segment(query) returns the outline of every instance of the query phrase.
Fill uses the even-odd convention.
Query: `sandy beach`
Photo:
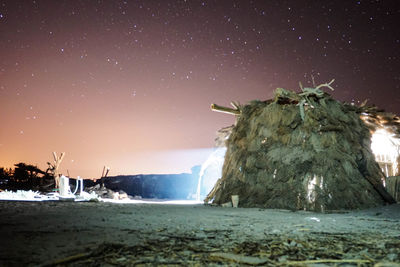
[[[224,208],[195,204],[183,205],[140,203],[70,202],[50,201],[36,202],[0,201],[0,233],[1,239],[0,266],[21,266],[62,265],[66,266],[157,265],[219,265],[217,264],[284,266],[298,264],[314,266],[318,261],[326,260],[323,266],[330,266],[334,259],[350,266],[372,266],[385,263],[395,267],[400,260],[400,208],[399,204],[358,211],[331,213],[316,213],[312,212],[247,208]]]

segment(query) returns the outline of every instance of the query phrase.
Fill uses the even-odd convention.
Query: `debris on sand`
[[[62,196],[57,192],[43,193],[43,192],[28,190],[29,191],[24,190],[10,191],[6,190],[4,191],[0,191],[0,200],[24,201],[59,201],[57,200],[66,201],[99,201],[100,199],[97,194],[93,192],[89,194],[89,193],[83,191],[77,196],[72,195],[72,197],[67,198]]]
[[[104,243],[95,248],[54,261],[45,266],[65,265],[70,266],[90,266],[94,264],[124,266],[148,265],[155,266],[164,265],[207,266],[211,265],[248,266],[312,266],[322,264],[326,266],[335,266],[342,264],[349,266],[400,266],[396,263],[399,259],[400,243],[397,238],[377,235],[310,233],[306,236],[293,237],[281,235],[267,235],[262,242],[253,242],[249,241],[239,242],[227,239],[223,245],[216,241],[211,243],[207,238],[194,238],[176,235],[158,240],[148,240],[140,244],[132,246],[114,243]]]
[[[121,190],[118,192],[116,192],[99,184],[95,185],[95,186],[84,189],[90,193],[94,193],[100,197],[103,198],[118,200],[124,200],[131,199],[131,197],[125,192]]]

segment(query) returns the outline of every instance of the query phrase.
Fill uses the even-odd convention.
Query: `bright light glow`
[[[211,191],[217,181],[222,175],[222,170],[224,162],[226,150],[225,146],[214,150],[204,163],[203,163],[201,167],[196,195],[196,200],[199,201],[205,198],[207,194]]]
[[[397,159],[399,155],[400,143],[400,139],[393,137],[395,136],[384,129],[379,129],[372,135],[371,142],[371,149],[375,156],[376,160],[380,165],[383,171],[387,176],[396,175],[398,171]]]
[[[203,202],[201,202],[194,200],[170,200],[164,201],[166,200],[150,199],[144,199],[140,200],[130,199],[120,200],[106,199],[102,199],[103,202],[115,203],[134,204],[150,204],[169,205],[192,205],[203,204]]]
[[[314,175],[313,178],[308,180],[307,187],[307,199],[309,203],[313,203],[316,199],[317,195],[315,188],[318,187],[322,189],[323,183],[323,176],[319,177],[316,175]]]
[[[371,139],[372,143],[371,144],[371,148],[374,154],[377,155],[386,155],[392,159],[396,159],[399,153],[398,148],[400,144],[399,139],[394,138],[393,135],[388,132],[384,129],[379,129],[373,134]]]
[[[107,164],[112,167],[109,176],[118,175],[149,174],[165,174],[190,173],[192,167],[201,164],[206,161],[209,156],[213,151],[213,148],[196,148],[192,149],[171,150],[155,151],[145,151],[131,154],[129,153],[124,154],[121,158],[117,158],[113,161],[107,161]],[[133,157],[136,161],[131,161]],[[116,172],[115,169],[121,170]]]

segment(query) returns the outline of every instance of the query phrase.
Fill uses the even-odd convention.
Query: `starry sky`
[[[207,1],[171,1],[51,0],[22,1],[10,0],[0,2],[0,166],[10,167],[19,162],[37,165],[45,169],[53,151],[67,152],[60,170],[73,176],[100,177],[104,165],[111,167],[110,174],[169,173],[190,172],[191,167],[204,161],[214,144],[215,132],[220,128],[231,125],[234,121],[233,115],[211,112],[210,103],[228,106],[232,100],[244,103],[254,99],[266,100],[272,98],[275,87],[298,90],[298,81],[310,87],[312,76],[318,84],[335,79],[333,96],[339,100],[358,103],[365,99],[391,112],[400,113],[400,2],[396,0],[374,1],[306,1],[302,0],[236,1],[213,0]]]

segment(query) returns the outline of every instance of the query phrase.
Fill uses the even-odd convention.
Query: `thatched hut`
[[[231,113],[237,115],[237,120],[226,143],[227,148],[222,175],[206,199],[219,205],[230,201],[232,195],[240,195],[239,207],[281,208],[295,210],[310,210],[317,211],[366,208],[394,202],[393,198],[386,192],[381,182],[382,172],[371,150],[371,134],[369,128],[360,118],[361,108],[337,101],[321,90],[324,86],[332,89],[329,83],[311,88],[302,88],[302,92],[298,93],[281,89],[276,90],[274,99],[265,101],[255,101],[243,106],[233,102],[234,109],[212,105],[213,110]]]

